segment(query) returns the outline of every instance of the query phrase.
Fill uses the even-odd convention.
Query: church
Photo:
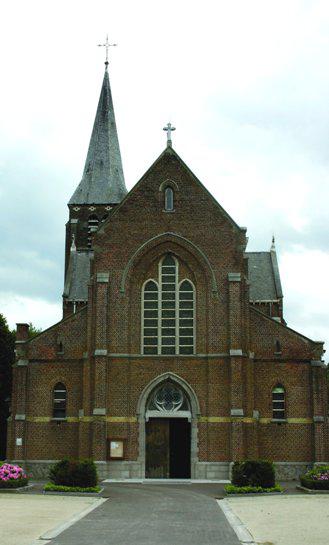
[[[167,146],[128,194],[125,184],[110,85],[107,61],[99,101],[82,178],[68,204],[69,218],[66,226],[65,271],[62,320],[30,340],[27,324],[17,323],[16,360],[13,371],[12,413],[8,421],[8,459],[21,464],[37,478],[46,476],[50,465],[63,457],[93,458],[97,464],[100,477],[111,479],[180,479],[213,480],[228,479],[232,461],[259,458],[274,460],[278,479],[294,479],[313,463],[329,462],[328,413],[323,343],[312,340],[290,328],[284,319],[283,296],[274,239],[270,251],[248,252],[246,232],[221,206],[175,151],[172,144],[172,126],[167,123]]]

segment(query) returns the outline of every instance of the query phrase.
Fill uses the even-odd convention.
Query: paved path
[[[93,505],[100,503],[99,498],[85,497],[68,497],[56,496],[34,495],[27,493],[13,494],[0,492],[0,510],[1,514],[0,525],[0,545],[29,545],[41,535],[60,525],[88,508],[92,508]]]
[[[320,495],[299,494],[288,496],[255,496],[247,498],[230,498],[226,500],[233,511],[248,528],[257,543],[274,543],[278,545],[328,545],[329,541],[328,535],[329,531],[328,496]]]
[[[241,545],[217,504],[214,498],[216,494],[214,485],[141,485],[113,484],[108,487],[109,500],[51,541],[51,545]]]

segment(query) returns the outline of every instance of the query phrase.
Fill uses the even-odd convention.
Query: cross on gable
[[[167,132],[167,146],[171,147],[172,143],[171,136],[172,131],[175,131],[176,129],[177,128],[173,127],[171,123],[167,123],[166,127],[163,128],[163,130]]]

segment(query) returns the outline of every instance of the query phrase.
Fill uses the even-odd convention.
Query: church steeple
[[[115,44],[109,44],[107,40],[105,45],[107,49],[105,72],[95,119],[82,178],[68,204],[69,210],[69,220],[66,226],[65,275],[65,286],[63,296],[63,311],[65,316],[86,303],[88,296],[86,288],[90,273],[90,264],[93,253],[93,239],[98,228],[106,219],[112,208],[116,207],[123,199],[127,193],[124,178],[110,85],[108,70],[108,47]],[[74,240],[73,247],[70,243]]]
[[[112,99],[108,70],[108,63],[105,63],[106,67],[95,119],[86,160],[82,178],[80,183],[69,201],[69,205],[112,204],[119,204],[127,192],[124,179],[121,157]]]

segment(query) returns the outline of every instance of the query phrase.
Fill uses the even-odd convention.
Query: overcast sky
[[[38,327],[46,328],[61,318],[61,297],[63,286],[64,226],[68,216],[66,204],[81,178],[103,75],[104,50],[96,46],[107,37],[119,46],[110,50],[110,78],[127,187],[131,188],[165,147],[164,126],[169,120],[178,128],[173,135],[174,147],[182,158],[238,224],[248,228],[249,250],[270,250],[271,234],[275,233],[284,297],[285,316],[289,326],[316,340],[329,341],[329,230],[328,214],[329,192],[329,2],[312,0],[238,0],[96,1],[14,1],[2,4],[0,114],[0,226],[2,235],[0,257],[0,308],[12,326],[19,321],[31,321]]]

